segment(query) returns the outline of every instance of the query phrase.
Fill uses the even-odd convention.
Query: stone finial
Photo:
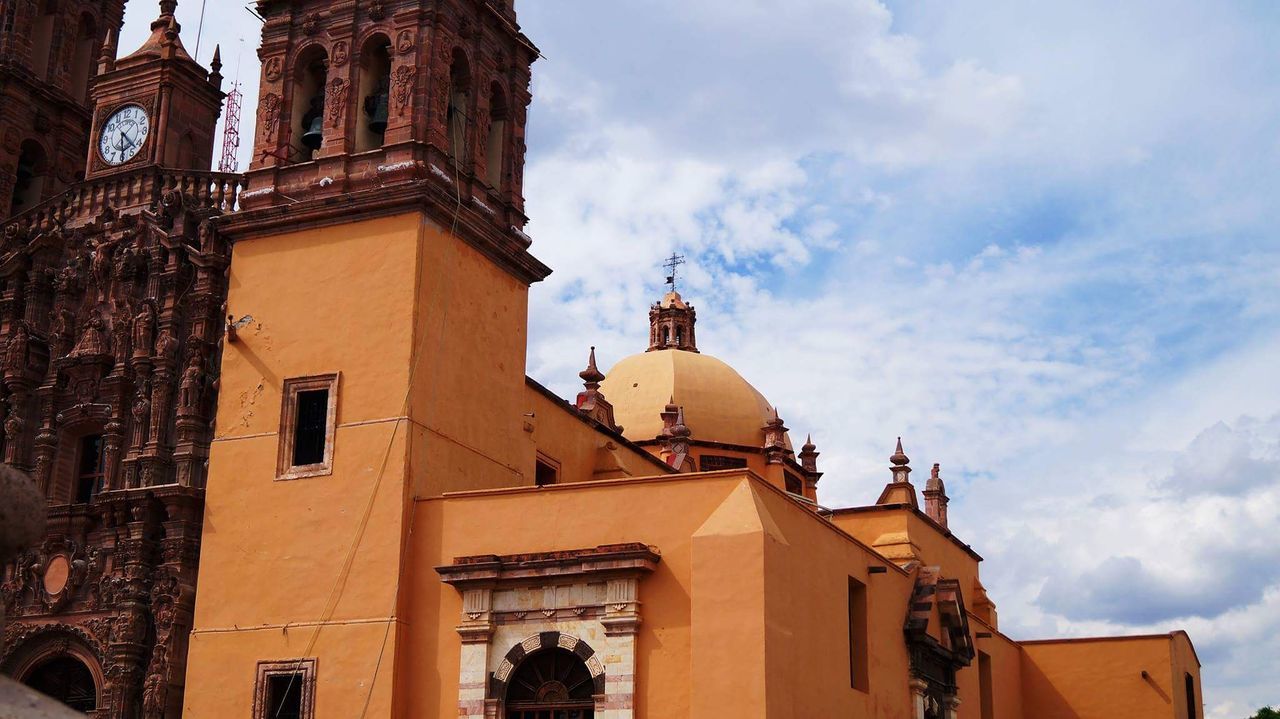
[[[117,31],[113,28],[108,28],[98,60],[98,74],[103,74],[112,71],[115,65],[115,60],[117,49],[118,38]]]
[[[909,457],[905,454],[902,443],[901,436],[897,441],[896,449],[894,453],[890,458],[893,482],[898,483],[908,483],[911,470],[909,463]]]
[[[782,463],[791,453],[786,446],[786,434],[788,429],[781,419],[777,407],[772,407],[771,416],[762,428],[764,435],[763,447],[765,451],[767,462],[772,463]]]
[[[208,79],[210,84],[220,89],[224,78],[220,72],[223,66],[220,53],[220,44],[216,44],[212,59],[210,63],[210,70]]]
[[[595,347],[591,346],[589,354],[588,365],[579,375],[584,381],[585,385],[588,389],[598,389],[600,383],[605,379],[605,375],[599,371],[596,361]]]
[[[816,451],[816,445],[813,443],[811,435],[806,437],[806,441],[801,450],[799,457],[801,464],[806,471],[813,473],[817,471],[816,461],[820,453]]]
[[[932,468],[930,477],[923,492],[925,499],[925,513],[944,528],[948,528],[948,507],[949,499],[946,494],[945,485],[940,475],[940,465],[935,463]]]
[[[661,436],[664,442],[663,457],[668,464],[679,471],[693,470],[693,464],[690,455],[690,438],[693,432],[686,424],[683,407],[670,403],[662,414],[665,426]]]
[[[613,407],[599,390],[600,384],[605,378],[604,374],[600,372],[596,364],[595,347],[590,350],[587,368],[578,374],[584,380],[584,390],[577,395],[576,406],[579,411],[601,423],[621,433],[622,429],[616,425]]]

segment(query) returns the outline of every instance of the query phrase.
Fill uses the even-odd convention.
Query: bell
[[[323,140],[323,116],[316,116],[310,120],[308,127],[302,138],[303,145],[313,151],[317,150],[321,147]]]
[[[369,126],[370,131],[379,135],[384,134],[387,126],[388,118],[388,108],[389,98],[387,92],[382,92],[365,98],[364,109],[370,119]]]

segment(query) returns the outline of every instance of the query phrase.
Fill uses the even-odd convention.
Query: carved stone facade
[[[3,569],[3,598],[9,618],[0,671],[37,686],[43,671],[71,690],[59,698],[99,718],[154,718],[180,715],[199,552],[206,471],[217,393],[230,248],[214,222],[234,207],[242,177],[208,173],[221,96],[216,61],[211,73],[199,67],[180,45],[173,0],[164,0],[145,46],[117,63],[111,46],[101,53],[98,81],[88,93],[94,100],[93,124],[84,108],[74,163],[90,177],[0,223],[0,417],[0,449],[4,462],[30,473],[50,505],[46,540]],[[96,150],[85,153],[85,141],[122,102],[143,107],[157,126],[130,161],[109,166]],[[17,2],[20,13],[36,7],[100,6],[111,29],[118,28],[123,3],[64,2]]]
[[[121,26],[125,0],[61,0],[52,3],[29,0],[0,0],[0,218],[10,215],[16,198],[20,210],[34,205],[83,178],[84,160],[87,151],[91,112],[88,96],[98,57],[105,49],[113,54],[109,39]]]
[[[562,650],[578,657],[592,685],[589,704],[597,719],[631,719],[634,715],[636,636],[641,620],[639,589],[642,578],[656,569],[661,557],[645,544],[622,544],[571,551],[507,556],[458,557],[452,565],[436,568],[443,580],[462,592],[462,618],[457,630],[462,639],[459,685],[459,716],[471,719],[506,718],[512,698],[508,690],[522,663],[544,652]]]
[[[0,671],[19,678],[47,658],[71,654],[91,669],[98,686],[96,717],[176,716],[181,703],[186,646],[194,598],[205,475],[216,395],[229,248],[211,224],[233,197],[237,178],[157,172],[129,174],[75,188],[57,203],[4,225],[0,249],[0,343],[5,347],[2,389],[4,461],[31,473],[50,504],[49,532],[43,545],[24,554],[4,571],[3,598],[11,620]],[[129,205],[127,187],[156,198],[153,203]],[[85,457],[87,437],[102,452],[96,461]]]

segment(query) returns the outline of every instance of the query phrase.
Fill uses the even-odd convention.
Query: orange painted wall
[[[642,623],[638,639],[637,702],[640,717],[709,716],[697,707],[714,701],[718,716],[750,716],[791,717],[831,716],[908,717],[907,658],[900,631],[912,580],[894,567],[885,574],[868,575],[867,566],[886,564],[868,550],[759,478],[747,480],[742,472],[719,473],[456,495],[418,503],[413,549],[412,605],[401,645],[401,666],[424,668],[408,686],[408,705],[415,716],[447,716],[457,711],[460,596],[427,568],[471,554],[564,550],[637,540],[657,547],[664,557],[657,572],[641,583]],[[871,694],[849,688],[846,586],[851,575],[866,583],[870,591]],[[754,688],[739,673],[765,672],[769,681]],[[728,663],[712,671],[696,671],[695,665],[719,658]]]
[[[1023,689],[1027,716],[1049,719],[1107,719],[1114,717],[1141,719],[1160,717],[1185,718],[1182,676],[1180,670],[1174,682],[1175,653],[1174,638],[1168,635],[1159,636],[1030,642],[1024,642]],[[1198,679],[1199,672],[1196,666],[1192,674]]]
[[[185,717],[243,716],[251,700],[257,660],[296,658],[305,653],[321,659],[317,698],[333,716],[357,716],[366,699],[375,715],[390,712],[390,671],[380,674],[376,687],[370,683],[394,605],[404,515],[408,443],[400,422],[413,335],[403,330],[413,325],[421,224],[414,214],[344,226],[244,241],[235,247],[228,306],[238,316],[250,313],[255,319],[223,353],[222,394],[211,455],[194,632],[192,636]],[[333,475],[275,482],[282,386],[285,378],[340,371]],[[320,620],[329,620],[313,649],[306,651]]]
[[[578,411],[562,402],[553,400],[537,389],[525,384],[525,419],[532,428],[532,432],[521,432],[521,438],[525,445],[523,471],[528,480],[525,484],[533,484],[536,456],[539,451],[560,464],[559,482],[581,482],[602,478],[595,475],[597,468],[616,465],[620,468],[605,478],[616,478],[620,475],[631,476],[646,476],[664,473],[665,469],[652,455],[637,447],[598,431],[578,416]]]

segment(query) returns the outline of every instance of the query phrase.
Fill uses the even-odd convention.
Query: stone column
[[[606,612],[601,621],[604,627],[608,642],[605,658],[605,694],[602,701],[598,699],[596,716],[600,719],[634,719],[634,707],[636,658],[636,636],[640,624],[637,577],[608,580],[606,595]]]
[[[917,678],[912,678],[909,682],[912,704],[912,715],[913,719],[925,719],[926,703],[927,702],[926,691],[929,685],[924,681]]]
[[[961,700],[956,696],[952,695],[945,700],[945,704],[944,715],[945,719],[959,719],[959,713],[958,709],[961,704]]]
[[[490,642],[494,629],[491,616],[492,588],[477,588],[463,590],[463,621],[457,628],[461,641],[459,680],[459,710],[458,715],[460,719],[483,719],[496,715],[496,702],[491,708],[487,702],[488,678],[488,665]]]

